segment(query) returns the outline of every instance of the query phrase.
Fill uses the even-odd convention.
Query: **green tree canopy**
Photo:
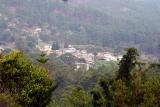
[[[67,89],[63,95],[62,102],[62,107],[66,107],[64,106],[68,105],[68,107],[92,107],[92,98],[90,94],[82,88],[80,87],[74,87],[72,86],[68,88]]]
[[[18,96],[16,97],[19,103],[24,106],[35,107],[44,107],[50,100],[52,91],[55,89],[55,85],[54,81],[49,78],[47,70],[38,66],[34,65],[28,60],[25,57],[21,52],[17,51],[16,51],[6,55],[2,56],[2,57],[0,60],[0,81],[2,85],[3,87],[4,85],[5,90],[7,90],[12,94],[10,95]]]
[[[118,77],[116,78],[120,79],[125,80],[130,80],[131,78],[131,71],[136,67],[137,61],[137,56],[139,56],[138,50],[135,48],[131,48],[127,49],[127,52],[123,57],[119,64]]]

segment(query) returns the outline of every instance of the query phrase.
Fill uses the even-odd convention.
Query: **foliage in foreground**
[[[64,90],[63,95],[60,102],[60,107],[65,107],[67,104],[67,107],[138,107],[159,107],[160,105],[160,90],[159,92],[160,86],[160,76],[155,76],[148,78],[148,71],[153,72],[155,72],[154,70],[156,69],[156,72],[160,71],[160,68],[157,68],[157,67],[154,69],[151,65],[147,64],[143,64],[139,63],[138,58],[139,54],[137,49],[133,48],[129,48],[123,58],[120,62],[119,66],[119,70],[117,72],[117,77],[108,79],[108,78],[104,76],[100,78],[98,83],[93,87],[88,88],[90,89],[85,89],[85,87],[81,88],[77,87],[78,86],[73,86]]]
[[[55,83],[49,78],[47,70],[38,66],[34,65],[28,61],[25,57],[21,52],[16,51],[7,55],[3,55],[0,60],[0,86],[2,87],[0,91],[1,91],[1,96],[3,96],[3,92],[8,91],[15,99],[16,97],[16,102],[23,106],[36,107],[43,107],[49,103],[52,93],[52,92],[55,88]]]
[[[45,66],[46,68],[50,67],[49,71],[53,72],[52,71],[54,67],[56,72],[54,73],[55,77],[57,73],[62,73],[57,79],[60,86],[56,91],[57,96],[52,96],[52,92],[55,88],[55,83],[49,78],[47,70],[31,63],[31,62],[27,60],[21,52],[13,52],[7,55],[1,55],[0,58],[0,102],[0,106],[17,107],[23,106],[26,107],[44,107],[48,105],[47,107],[138,107],[160,107],[160,78],[159,73],[160,69],[158,65],[155,67],[149,64],[139,63],[138,58],[139,54],[137,49],[133,48],[129,48],[123,57],[119,64],[119,68],[116,75],[108,79],[108,74],[103,75],[99,77],[96,72],[104,73],[103,72],[108,69],[104,68],[98,69],[93,72],[92,70],[85,73],[81,73],[80,71],[72,72],[66,71],[67,67],[63,67],[58,64]],[[95,82],[98,76],[100,81]],[[68,76],[66,75],[73,73],[73,76]],[[73,79],[73,81],[68,82],[70,81],[68,80]],[[82,81],[76,81],[76,79]],[[70,77],[74,77],[75,78],[70,78]],[[88,74],[85,76],[83,75]]]
[[[0,96],[0,107],[22,107],[16,103],[14,99],[15,98],[10,97],[12,96],[6,93],[1,93]]]

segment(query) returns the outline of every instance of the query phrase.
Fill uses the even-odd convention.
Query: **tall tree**
[[[126,50],[128,51],[127,52],[123,57],[119,64],[119,67],[117,79],[128,80],[132,79],[131,78],[131,71],[136,67],[137,61],[137,56],[139,56],[138,50],[135,48],[130,48]]]

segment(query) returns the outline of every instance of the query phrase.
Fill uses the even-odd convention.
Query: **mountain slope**
[[[34,1],[30,0],[0,0],[0,24],[1,22],[0,31],[1,35],[0,37],[0,41],[3,42],[11,43],[11,45],[20,48],[33,48],[36,44],[36,38],[32,36],[32,32],[37,28],[41,28],[42,32],[39,34],[42,40],[49,42],[57,40],[61,43],[67,42],[69,44],[91,44],[100,45],[106,47],[110,47],[115,49],[120,48],[124,48],[132,46],[135,46],[148,53],[155,54],[159,53],[158,49],[158,45],[160,40],[160,23],[158,23],[160,18],[160,6],[158,5],[159,1],[157,0],[122,0],[85,0],[71,0],[66,3],[61,2],[58,0],[38,0]],[[23,44],[18,47],[19,41],[23,41]],[[33,43],[33,47],[28,47],[29,43]]]

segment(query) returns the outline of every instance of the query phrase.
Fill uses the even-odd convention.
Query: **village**
[[[89,70],[89,68],[93,68],[95,64],[95,61],[98,60],[109,62],[112,61],[116,62],[120,60],[121,60],[122,56],[123,55],[115,55],[112,53],[108,51],[108,52],[103,51],[103,52],[92,53],[87,52],[87,50],[83,49],[76,49],[76,46],[74,45],[68,45],[68,47],[66,48],[63,47],[56,50],[53,50],[52,48],[52,44],[47,43],[49,44],[43,42],[42,40],[38,40],[38,45],[36,46],[40,51],[44,52],[49,56],[51,54],[56,54],[56,57],[61,57],[61,56],[66,54],[68,53],[79,59],[83,59],[86,61],[78,61],[75,63],[76,67],[75,70],[77,70],[81,68],[83,68],[87,70]]]
[[[110,51],[99,51],[95,53],[87,52],[87,50],[85,49],[76,49],[77,45],[71,45],[71,44],[64,48],[64,45],[59,47],[58,49],[53,49],[53,41],[47,42],[47,43],[40,39],[39,33],[43,32],[42,31],[42,29],[38,27],[37,27],[30,29],[25,32],[29,32],[30,35],[29,36],[35,37],[37,40],[36,46],[35,46],[39,51],[44,52],[48,55],[48,56],[52,54],[56,54],[56,57],[60,57],[68,53],[79,59],[83,59],[85,61],[78,61],[75,63],[76,67],[75,70],[77,70],[81,68],[85,68],[87,71],[88,69],[94,67],[97,60],[102,61],[108,62],[112,61],[113,62],[117,62],[121,60],[122,59],[122,55],[120,54],[116,54]],[[14,49],[15,48],[13,43],[11,44],[8,43],[7,45],[3,44],[0,44],[0,52],[4,50],[4,49],[8,49],[10,48]],[[142,54],[144,55],[141,55],[141,59],[147,62],[149,58],[150,59],[157,59],[151,56],[147,55]]]
[[[43,52],[44,52],[49,56],[51,54],[56,54],[56,57],[59,57],[63,55],[68,53],[79,59],[83,59],[86,61],[81,62],[77,61],[75,64],[76,66],[75,70],[77,70],[81,68],[83,68],[87,70],[90,70],[88,69],[94,67],[96,59],[97,60],[101,60],[109,62],[110,61],[117,61],[121,59],[122,57],[121,55],[117,55],[117,56],[110,52],[97,52],[96,55],[94,53],[90,53],[88,52],[84,49],[77,49],[76,50],[75,45],[71,45],[71,44],[66,47],[68,48],[64,48],[64,45],[58,48],[53,50],[52,45],[53,47],[53,42],[50,42],[46,43],[42,40],[40,39],[39,34],[42,30],[41,28],[37,28],[32,32],[32,36],[33,35],[37,37],[38,45],[37,43],[36,48]]]

